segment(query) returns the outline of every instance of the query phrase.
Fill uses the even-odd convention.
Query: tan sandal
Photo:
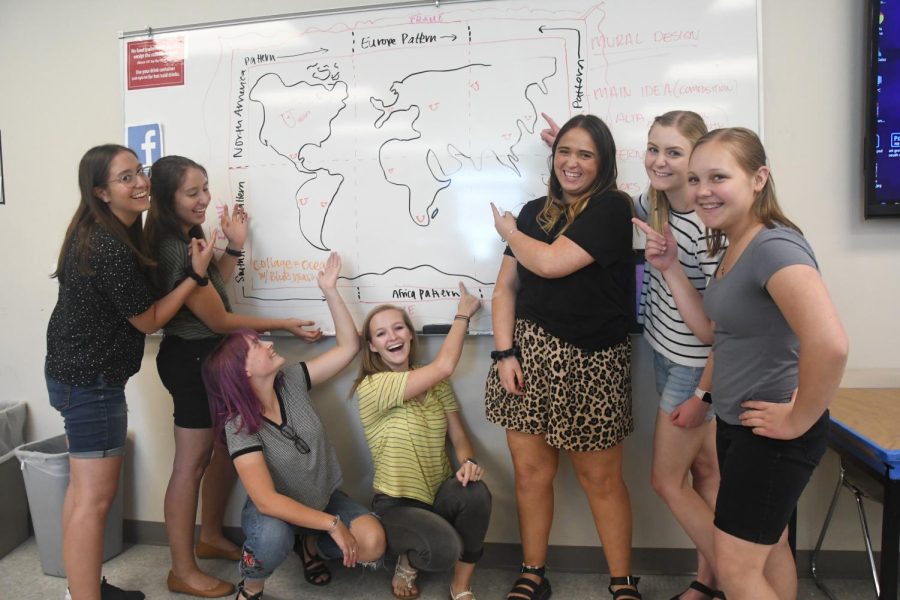
[[[465,590],[459,593],[454,595],[451,586],[449,596],[450,600],[462,600],[463,598],[467,598],[470,600],[477,600],[474,594],[471,590]]]
[[[418,571],[411,567],[404,567],[398,558],[398,561],[393,575],[403,580],[408,590],[416,589],[415,582],[418,575]],[[401,600],[414,600],[420,596],[420,590],[405,596],[400,596],[393,591],[393,582],[392,585],[392,594],[397,598]]]

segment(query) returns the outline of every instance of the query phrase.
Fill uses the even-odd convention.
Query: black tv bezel
[[[879,37],[879,18],[881,11],[881,0],[870,0],[867,4],[867,48],[866,57],[867,61],[866,78],[866,122],[864,174],[865,185],[864,204],[864,215],[866,219],[890,217],[896,218],[900,217],[900,197],[890,204],[883,204],[876,198],[875,181],[875,173],[876,151],[875,141],[877,136],[877,108],[878,98],[877,89]]]

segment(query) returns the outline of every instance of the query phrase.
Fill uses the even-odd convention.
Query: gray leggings
[[[431,571],[445,571],[451,569],[457,561],[476,563],[483,553],[483,544],[489,522],[491,510],[491,493],[482,481],[470,482],[465,488],[452,476],[440,486],[433,505],[407,498],[398,498],[376,493],[372,503],[372,509],[379,517],[385,530],[389,550],[394,554],[408,553],[410,564],[418,570]]]

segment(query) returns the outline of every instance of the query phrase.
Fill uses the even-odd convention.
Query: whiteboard
[[[606,2],[575,0],[534,1],[495,0],[301,15],[265,20],[173,28],[143,36],[122,34],[122,71],[125,125],[160,123],[166,153],[186,155],[207,167],[213,199],[206,223],[216,223],[216,204],[242,202],[252,219],[245,255],[229,284],[235,310],[250,314],[312,318],[327,331],[334,329],[314,277],[331,249],[342,253],[343,267],[339,288],[358,322],[375,304],[394,303],[408,310],[416,327],[452,322],[460,280],[486,304],[470,325],[474,333],[490,333],[490,298],[504,247],[493,229],[489,201],[515,213],[527,201],[545,194],[550,153],[539,137],[544,111],[563,123],[571,114],[594,113],[606,121],[616,138],[620,188],[635,195],[647,184],[642,160],[648,127],[655,116],[672,109],[692,109],[703,115],[710,128],[739,125],[759,131],[758,22],[756,0],[610,0]]]

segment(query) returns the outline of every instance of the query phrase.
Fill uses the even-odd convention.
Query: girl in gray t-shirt
[[[798,228],[779,209],[763,146],[755,133],[739,127],[712,131],[698,141],[691,156],[689,178],[696,191],[697,212],[710,232],[712,253],[728,245],[701,304],[695,295],[674,292],[680,312],[696,314],[704,308],[714,327],[712,399],[717,418],[717,451],[722,478],[713,521],[697,546],[714,549],[714,561],[719,583],[729,599],[778,599],[796,594],[796,569],[787,542],[786,525],[799,497],[827,447],[828,406],[836,394],[847,357],[847,338],[819,273],[814,254]],[[675,251],[661,234],[648,234],[646,255],[649,262],[660,261]]]

